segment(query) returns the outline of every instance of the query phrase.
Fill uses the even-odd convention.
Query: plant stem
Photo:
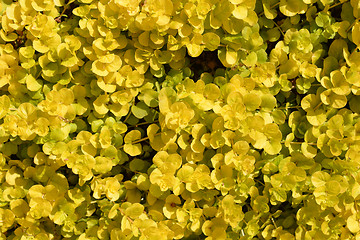
[[[313,108],[314,111],[318,109],[322,104],[322,102],[321,102],[316,106],[315,106],[314,110]]]
[[[283,37],[285,36],[285,35],[280,26],[273,20],[272,20],[277,28],[278,28]]]
[[[346,31],[347,32],[352,28],[359,19],[360,18],[358,18],[354,20],[354,22],[350,25]]]
[[[148,135],[147,137],[142,138],[134,141],[132,142],[131,143],[131,144],[135,144],[140,142],[145,141],[149,139]],[[160,132],[155,134],[153,135],[155,136],[162,134]],[[121,146],[119,147],[122,148],[123,148],[124,145],[123,145]]]
[[[328,10],[340,5],[344,3],[348,2],[348,0],[346,1],[337,3],[329,7]]]
[[[274,225],[275,228],[277,228],[277,225],[272,216],[271,219],[271,220]]]
[[[124,121],[122,122],[126,123],[126,122],[129,118],[131,114],[131,110],[129,110],[129,112]]]
[[[150,139],[149,138],[149,137],[144,137],[144,138],[137,140],[131,143],[134,144]]]
[[[279,5],[280,3],[280,1],[274,4],[275,5],[270,6],[270,9],[272,9]],[[260,13],[259,16],[260,16],[264,15],[264,11]]]
[[[317,146],[317,143],[313,143],[303,142],[290,142],[290,144],[298,144],[307,143],[309,145]],[[281,141],[281,143],[285,143],[285,141]]]
[[[64,14],[67,9],[68,5],[69,7],[69,1],[64,7],[63,11],[61,12],[59,16],[54,19],[58,22],[61,22],[61,18]]]
[[[287,107],[279,107],[275,109],[301,109],[301,106],[291,106]]]

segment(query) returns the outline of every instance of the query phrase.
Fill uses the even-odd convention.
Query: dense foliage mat
[[[205,239],[209,240],[238,239],[314,239],[319,240],[360,239],[360,51],[360,0],[354,0],[55,0],[1,0],[0,53],[0,217],[1,239],[112,239]]]

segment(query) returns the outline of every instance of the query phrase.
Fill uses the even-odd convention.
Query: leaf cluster
[[[360,13],[358,0],[180,0],[23,0],[13,1],[3,0],[0,6],[0,239],[22,239],[208,239],[360,239],[360,115]]]

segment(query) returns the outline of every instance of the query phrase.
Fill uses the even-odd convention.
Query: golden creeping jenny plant
[[[2,0],[0,9],[0,239],[36,239],[150,239],[242,239],[360,239],[360,44],[359,1],[351,0],[103,0]]]

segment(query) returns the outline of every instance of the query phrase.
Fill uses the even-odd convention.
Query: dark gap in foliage
[[[243,206],[242,209],[243,213],[245,214],[245,213],[253,211],[251,207],[251,199],[249,196],[245,201]]]
[[[277,43],[277,41],[273,42],[269,41],[266,41],[267,45],[266,52],[269,57],[271,52],[273,49],[274,49]]]
[[[335,18],[336,20],[340,20],[340,21],[342,20],[341,15],[342,9],[342,5],[339,5],[331,9],[331,16]]]
[[[67,5],[66,5],[60,9],[60,16],[56,17],[55,19],[59,24],[67,19],[71,18],[73,15],[73,9],[74,9],[79,6],[79,5],[74,2]]]
[[[10,42],[10,43],[14,48],[15,49],[19,49],[17,48],[24,47],[25,45],[26,40],[27,42],[26,31],[25,29],[22,30],[16,31],[16,32],[18,36],[18,38],[14,41]]]
[[[72,170],[65,165],[65,166],[60,167],[57,171],[58,172],[62,173],[65,177],[66,175],[67,181],[68,179],[69,186],[75,186],[77,185],[79,180],[79,176],[78,175],[73,173]]]
[[[202,73],[207,72],[213,74],[215,73],[216,69],[221,68],[225,68],[224,66],[218,58],[218,56],[217,51],[203,51],[200,55],[200,56],[194,58],[189,56],[190,64],[189,66],[192,71],[194,75],[193,77],[194,81],[198,80],[200,77]]]
[[[126,170],[120,173],[123,174],[123,180],[124,182],[129,180],[130,182],[132,178],[132,177],[136,174],[129,169],[129,165],[128,163],[127,166],[128,169],[124,169]]]

